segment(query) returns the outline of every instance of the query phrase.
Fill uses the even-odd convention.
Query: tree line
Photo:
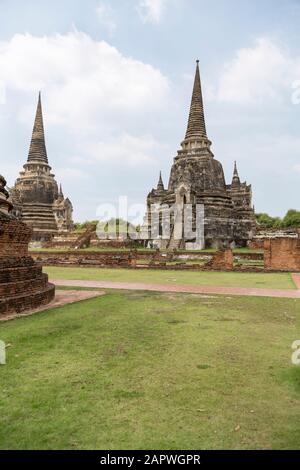
[[[258,223],[261,227],[268,228],[300,228],[300,212],[294,209],[290,209],[283,218],[277,217],[273,217],[265,213],[260,213],[256,214],[256,219]]]

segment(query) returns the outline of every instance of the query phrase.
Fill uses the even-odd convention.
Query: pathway
[[[244,296],[267,297],[276,297],[300,299],[300,275],[293,275],[293,278],[297,286],[297,289],[277,289],[255,288],[222,287],[215,286],[193,285],[187,285],[181,284],[174,285],[137,283],[98,281],[52,279],[49,281],[53,283],[57,286],[66,286],[92,288],[109,289],[141,290],[163,292],[193,293],[196,294],[212,294],[235,295]],[[296,282],[294,276],[298,277]]]

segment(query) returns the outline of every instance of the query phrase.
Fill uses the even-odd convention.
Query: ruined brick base
[[[264,265],[265,269],[271,270],[290,271],[300,271],[300,237],[298,238],[283,238],[269,239],[265,240],[264,245]]]
[[[230,249],[224,249],[226,250],[221,250],[215,253],[212,258],[206,265],[206,267],[217,270],[233,270],[233,263],[234,259],[232,250]]]
[[[28,244],[31,237],[31,229],[25,224],[13,219],[9,219],[0,221],[0,315],[4,315],[10,313],[18,313],[45,305],[52,301],[55,295],[55,287],[48,283],[48,276],[42,273],[42,266],[34,261],[28,254]]]

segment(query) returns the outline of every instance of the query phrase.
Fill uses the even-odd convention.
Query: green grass
[[[48,273],[50,277],[58,279],[83,280],[126,282],[134,282],[164,284],[184,284],[234,287],[295,289],[294,283],[289,273],[250,273],[228,272],[204,272],[170,271],[154,269],[141,270],[125,269],[93,268],[79,268],[45,267],[44,271]]]
[[[182,294],[163,294],[148,292],[108,291],[105,296],[0,324],[0,338],[11,345],[7,350],[7,364],[0,367],[1,396],[0,401],[0,449],[240,449],[283,449],[300,448],[300,368],[291,364],[291,343],[300,336],[300,300],[240,297],[205,296]]]

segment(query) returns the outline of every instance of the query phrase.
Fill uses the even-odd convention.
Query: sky
[[[195,61],[199,58],[204,99],[207,131],[215,158],[223,164],[226,180],[230,183],[235,159],[242,180],[252,184],[255,211],[281,216],[290,208],[300,209],[300,0],[25,0],[0,0],[0,171],[12,186],[27,158],[39,89],[42,93],[45,132],[49,162],[65,194],[74,203],[74,221],[95,220],[99,204],[116,202],[119,196],[127,196],[130,203],[144,203],[148,193],[157,183],[160,169],[167,185],[172,163],[185,133],[195,70]]]

